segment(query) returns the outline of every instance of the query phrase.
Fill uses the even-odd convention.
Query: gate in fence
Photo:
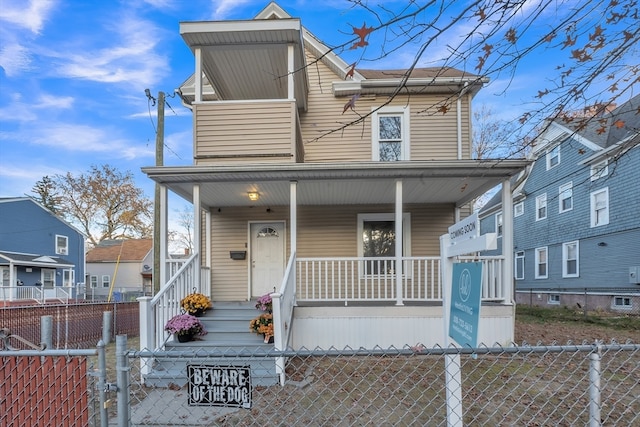
[[[290,425],[339,426],[372,425],[447,425],[447,402],[445,382],[447,355],[460,355],[463,425],[640,425],[640,345],[615,343],[584,345],[457,348],[425,348],[421,346],[385,349],[304,350],[279,352],[215,351],[128,351],[126,336],[117,336],[115,351],[116,366],[106,366],[104,346],[93,350],[17,351],[0,351],[2,363],[2,402],[0,425],[47,425],[131,426]],[[281,385],[279,376],[271,377],[274,359],[285,357],[286,361],[286,381]]]

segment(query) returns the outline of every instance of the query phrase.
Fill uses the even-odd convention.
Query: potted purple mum
[[[166,324],[164,329],[175,336],[179,342],[187,342],[192,340],[195,335],[204,335],[207,333],[201,321],[196,317],[189,314],[182,314],[172,317]]]

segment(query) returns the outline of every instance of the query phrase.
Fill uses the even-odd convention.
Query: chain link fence
[[[200,426],[301,425],[325,426],[408,425],[540,426],[545,425],[640,425],[640,345],[612,343],[605,345],[601,343],[557,346],[484,347],[471,349],[408,347],[403,349],[307,350],[280,352],[237,350],[224,352],[203,350],[178,352],[127,351],[118,372],[128,372],[124,387],[128,390],[126,412],[118,411],[111,420],[112,425]],[[278,374],[277,363],[287,359],[282,377]]]

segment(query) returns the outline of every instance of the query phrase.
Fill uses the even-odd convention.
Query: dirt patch
[[[624,343],[629,340],[635,343],[640,343],[640,331],[634,330],[621,330],[593,325],[556,322],[543,324],[529,323],[524,323],[516,321],[515,336],[516,343],[520,344],[523,342],[530,344],[536,344],[539,342],[543,344],[550,344],[555,342],[559,344],[565,344],[570,341],[575,344],[585,342],[592,343],[597,340],[607,343],[614,341],[620,343]]]

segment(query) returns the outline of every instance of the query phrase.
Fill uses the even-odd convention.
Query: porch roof
[[[141,169],[153,180],[164,185],[187,201],[193,201],[193,184],[200,184],[200,196],[202,205],[210,207],[238,206],[249,205],[266,207],[288,205],[290,198],[289,181],[298,181],[297,205],[337,205],[395,203],[395,180],[403,180],[403,203],[454,204],[460,207],[517,173],[530,162],[523,160],[457,160],[452,161],[365,162],[351,163],[315,163],[185,166],[146,167]],[[259,192],[260,198],[256,201],[248,201],[247,192]]]
[[[20,253],[4,251],[0,251],[0,265],[6,265],[11,264],[32,267],[59,268],[71,268],[75,266],[72,262],[59,257],[54,257],[46,255]]]

